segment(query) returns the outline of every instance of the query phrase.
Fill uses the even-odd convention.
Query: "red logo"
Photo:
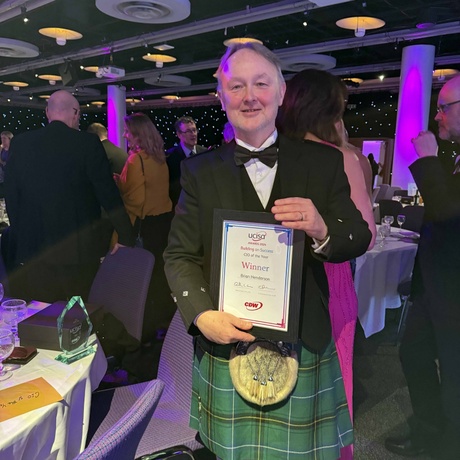
[[[263,307],[263,303],[261,302],[245,302],[245,304],[244,304],[247,310],[251,311],[255,311],[260,309]]]

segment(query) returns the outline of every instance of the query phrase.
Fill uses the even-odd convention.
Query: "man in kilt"
[[[196,336],[191,417],[191,426],[198,430],[205,445],[223,460],[334,459],[340,457],[340,448],[353,443],[352,429],[335,347],[331,339],[331,329],[327,305],[329,292],[323,262],[341,262],[358,256],[365,252],[371,237],[368,227],[351,200],[348,181],[344,172],[342,154],[332,147],[318,143],[293,141],[277,134],[275,120],[285,92],[285,85],[277,57],[261,44],[240,44],[226,50],[217,72],[219,98],[235,133],[235,140],[214,151],[201,154],[182,162],[182,192],[176,210],[165,255],[165,269],[171,289],[189,333]],[[283,226],[305,232],[306,238],[302,272],[301,309],[298,334],[300,340],[291,346],[299,358],[298,380],[290,396],[275,405],[262,406],[247,402],[234,389],[229,371],[230,350],[239,341],[253,341],[252,324],[227,312],[218,311],[209,296],[213,214],[214,209],[270,212]],[[265,164],[264,149],[274,145],[278,155],[271,164]],[[252,152],[246,163],[234,156],[240,145]]]

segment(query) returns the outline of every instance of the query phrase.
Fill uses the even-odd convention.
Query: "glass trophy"
[[[69,301],[57,319],[57,328],[60,347],[63,352],[54,359],[64,363],[69,364],[78,360],[95,352],[95,348],[88,343],[93,327],[82,299],[78,296],[74,296]]]

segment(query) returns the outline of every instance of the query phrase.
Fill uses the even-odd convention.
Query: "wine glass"
[[[9,299],[1,303],[1,307],[3,315],[3,319],[5,323],[11,326],[11,331],[15,338],[16,343],[19,345],[18,328],[18,324],[26,315],[27,310],[27,306],[25,301],[21,299]]]
[[[405,215],[397,215],[397,222],[400,228],[401,231],[402,229],[402,225],[405,223],[406,217]]]
[[[394,221],[394,217],[391,215],[386,215],[385,217],[384,215],[383,221],[384,223],[390,225],[391,227],[391,225]]]
[[[0,381],[5,380],[12,376],[11,371],[5,370],[3,364],[3,360],[10,356],[14,349],[15,345],[15,341],[14,334],[8,329],[4,328],[0,328]]]

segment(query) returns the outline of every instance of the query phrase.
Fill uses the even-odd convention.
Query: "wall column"
[[[124,123],[123,119],[126,114],[126,88],[121,85],[108,85],[107,90],[107,103],[108,139],[113,143],[126,151],[126,142],[123,137]]]
[[[412,163],[418,158],[412,144],[411,139],[417,136],[421,130],[426,130],[428,126],[433,74],[435,45],[413,45],[403,48],[402,58],[401,75],[396,125],[395,144],[391,185],[407,189],[408,183],[413,183],[414,181],[408,167]]]

